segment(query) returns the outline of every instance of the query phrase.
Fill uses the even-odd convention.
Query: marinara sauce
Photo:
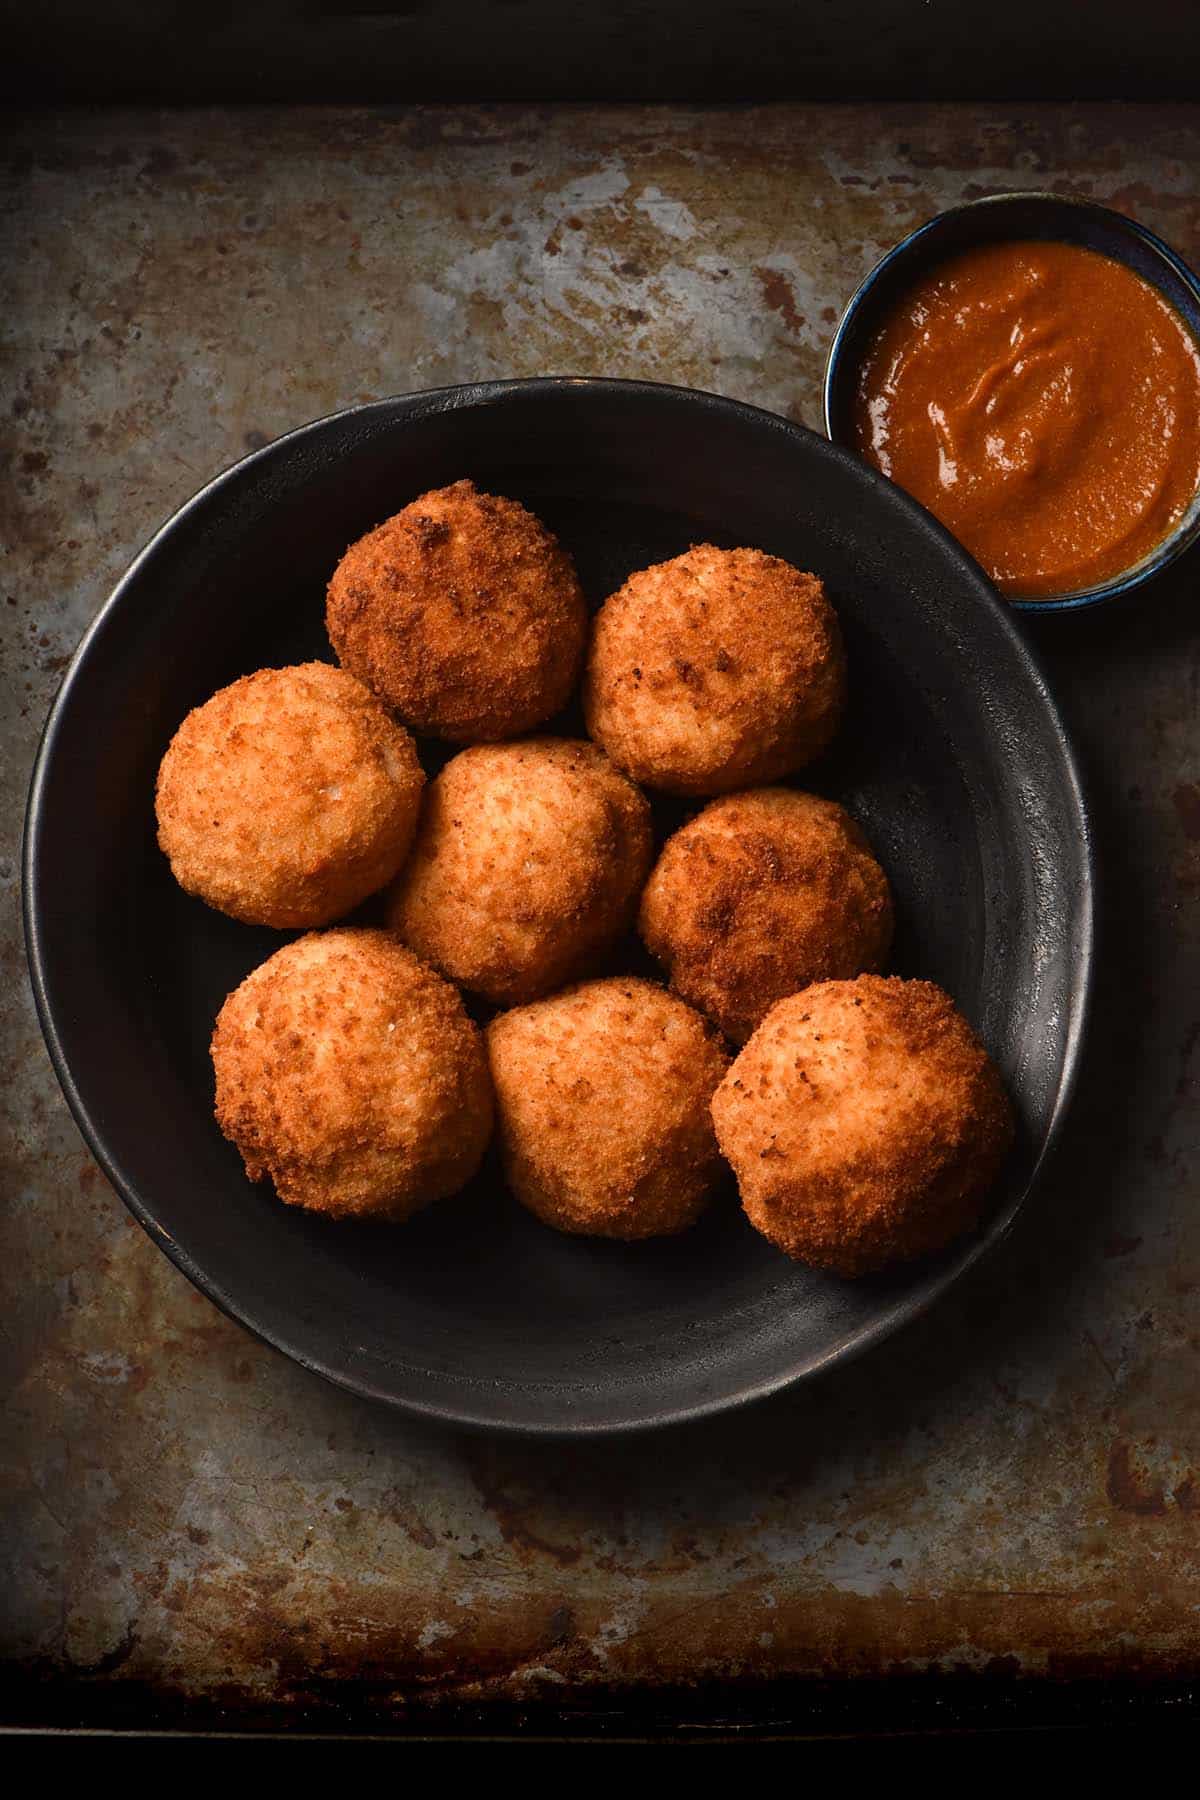
[[[860,371],[855,412],[856,443],[863,456],[932,511],[1009,594],[1040,599],[1098,585],[1137,565],[1172,529],[1200,490],[1200,347],[1175,309],[1135,271],[1099,253],[1066,242],[1021,241],[979,246],[948,260],[917,284],[876,334]]]

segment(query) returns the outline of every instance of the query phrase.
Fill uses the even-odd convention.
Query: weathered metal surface
[[[314,1707],[349,1684],[384,1710],[414,1696],[561,1700],[632,1684],[929,1670],[1060,1675],[1200,1671],[1200,1210],[1197,1206],[1200,932],[1197,560],[1127,611],[1038,631],[1093,777],[1109,900],[1105,987],[1071,1139],[1032,1219],[974,1282],[884,1352],[768,1407],[661,1439],[567,1448],[467,1438],[383,1415],[303,1374],[224,1319],[150,1246],[86,1155],[55,1087],[27,998],[13,911],[4,916],[4,1104],[8,1117],[2,1332],[7,1373],[2,1652],[13,1666],[98,1691]],[[472,377],[559,372],[643,375],[715,388],[816,424],[822,356],[840,303],[880,251],[935,208],[1019,184],[1094,195],[1133,211],[1200,262],[1200,110],[890,108],[491,110],[31,117],[12,133],[3,195],[5,508],[4,886],[15,902],[18,821],[35,737],[70,649],[133,550],[207,475],[276,433],[351,400]]]

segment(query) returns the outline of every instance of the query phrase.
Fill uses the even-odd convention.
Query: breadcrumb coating
[[[817,796],[783,788],[766,788],[716,799],[667,840],[643,893],[638,926],[649,951],[665,966],[673,990],[706,1013],[736,1042],[744,1042],[776,1002],[817,981],[879,971],[890,948],[893,920],[890,887],[859,826],[841,806]]]
[[[217,1123],[241,1153],[250,1181],[271,1180],[281,1201],[333,1216],[374,1216],[400,1220],[461,1188],[476,1171],[492,1133],[493,1101],[482,1038],[453,988],[382,929],[339,928],[305,936],[281,949],[247,977],[222,1005],[212,1040]]]
[[[326,924],[346,914],[395,877],[413,840],[424,779],[412,739],[359,681],[331,664],[315,663],[259,671],[226,687],[186,717],[160,765],[155,796],[159,842],[180,885],[213,907],[244,922],[294,929]]]
[[[531,730],[565,706],[578,677],[586,632],[586,607],[572,559],[534,515],[512,500],[479,492],[470,480],[423,495],[348,548],[327,587],[327,629],[338,659],[416,731],[458,742],[503,740]]]
[[[1013,1112],[993,1063],[949,997],[932,982],[866,975],[855,980],[820,983],[775,1005],[737,1058],[714,1096],[712,1111],[720,1148],[737,1175],[743,1207],[751,1223],[789,1256],[818,1268],[851,1277],[937,1251],[975,1226],[1013,1136]]]
[[[581,740],[534,738],[512,744],[475,746],[454,757],[430,785],[412,854],[386,903],[386,921],[410,947],[455,981],[500,1005],[530,1000],[577,976],[629,925],[653,854],[647,799],[592,744]]]
[[[716,1036],[700,1015],[653,983],[627,976],[580,984],[544,1000],[498,1016],[487,1029],[487,1047],[497,1099],[498,1128],[508,1182],[519,1200],[544,1222],[565,1233],[631,1240],[676,1233],[695,1222],[722,1175],[708,1105],[729,1061]]]
[[[819,579],[755,549],[724,550],[700,544],[677,558],[635,573],[605,602],[594,623],[584,682],[584,705],[588,731],[621,769],[643,784],[685,795],[718,794],[777,780],[808,763],[826,746],[836,727],[844,702],[845,660],[838,622]]]

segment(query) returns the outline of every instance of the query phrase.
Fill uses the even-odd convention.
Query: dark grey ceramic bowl
[[[644,1427],[710,1414],[802,1379],[881,1340],[931,1304],[1008,1230],[1053,1146],[1075,1078],[1092,974],[1092,867],[1088,825],[1070,747],[1032,654],[982,573],[932,518],[856,458],[786,420],[713,396],[638,382],[543,380],[443,390],[361,406],[293,432],[216,478],[172,518],[133,563],[79,646],[48,722],[31,790],[23,876],[35,998],[61,1084],[98,1161],[154,1240],[214,1302],[299,1362],[360,1394],[447,1421],[527,1432],[583,1434]],[[760,546],[822,574],[844,623],[851,705],[834,750],[803,782],[844,801],[863,823],[891,877],[898,910],[894,968],[938,980],[954,995],[997,1058],[1020,1115],[1021,1136],[983,1229],[939,1258],[851,1284],[792,1265],[749,1227],[728,1187],[699,1226],[679,1238],[630,1246],[563,1236],[540,1225],[510,1197],[492,1160],[465,1192],[401,1227],[325,1220],[281,1205],[267,1187],[252,1187],[214,1123],[209,1038],[222,998],[286,938],[235,923],[180,891],[155,843],[153,788],[158,762],[185,712],[243,672],[329,654],[323,627],[324,585],[347,543],[422,491],[463,476],[533,506],[575,555],[588,597],[597,603],[632,571],[703,540]],[[655,803],[660,833],[678,821],[679,809]],[[643,967],[632,939],[619,952],[625,967]],[[445,751],[422,740],[428,769]]]
[[[829,350],[824,379],[824,421],[831,441],[854,449],[854,403],[857,378],[873,335],[915,282],[949,256],[981,244],[1020,239],[1039,239],[1074,243],[1106,255],[1129,266],[1161,292],[1200,341],[1200,280],[1172,248],[1139,222],[1094,202],[1040,192],[1022,192],[986,197],[936,215],[897,244],[868,274],[846,305]],[[1077,610],[1126,596],[1144,585],[1200,539],[1200,493],[1170,534],[1136,565],[1105,583],[1059,596],[1031,599],[1010,596],[1009,605],[1041,613]]]

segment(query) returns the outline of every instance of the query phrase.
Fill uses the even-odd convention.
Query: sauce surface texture
[[[1008,594],[1040,599],[1097,585],[1133,567],[1169,533],[1200,489],[1200,347],[1175,309],[1140,275],[1100,253],[1065,243],[1033,241],[984,245],[947,260],[913,288],[874,337],[859,375],[854,426],[859,453],[933,512]]]

